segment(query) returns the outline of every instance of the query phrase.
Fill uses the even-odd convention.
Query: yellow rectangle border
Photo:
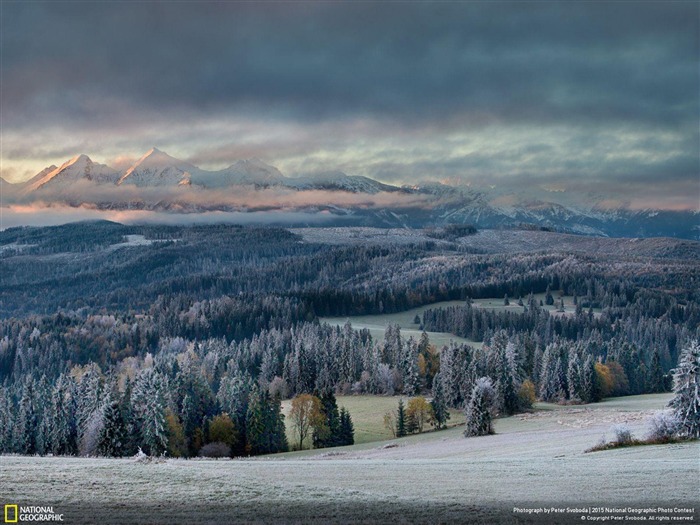
[[[5,504],[4,509],[4,519],[5,523],[17,523],[18,521],[18,505],[16,504]],[[11,509],[14,509],[14,519],[10,520],[8,517],[9,512],[7,511]]]

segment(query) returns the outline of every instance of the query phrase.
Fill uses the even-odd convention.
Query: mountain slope
[[[269,165],[256,158],[245,160],[239,160],[227,168],[219,171],[209,172],[200,169],[192,181],[193,184],[209,188],[222,188],[239,185],[253,185],[257,187],[266,187],[284,184],[287,179],[278,169],[273,166]]]
[[[198,175],[199,169],[189,163],[176,159],[154,147],[143,156],[131,167],[125,173],[118,181],[118,185],[128,184],[140,187],[148,187],[187,186],[191,184],[192,177]]]
[[[355,193],[359,193],[376,194],[383,191],[400,191],[400,188],[382,183],[367,177],[359,176],[351,176],[339,171],[331,171],[298,178],[287,178],[284,185],[301,190],[306,189],[318,189],[344,191]]]
[[[59,167],[47,168],[28,181],[23,186],[23,192],[33,192],[39,190],[66,190],[76,183],[82,181],[87,181],[99,184],[114,184],[118,178],[118,172],[108,166],[93,162],[88,156],[81,154],[69,160]]]

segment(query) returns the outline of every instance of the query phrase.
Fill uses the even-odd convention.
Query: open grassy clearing
[[[392,411],[396,411],[399,399],[403,399],[406,404],[409,398],[405,396],[378,396],[363,395],[359,396],[337,396],[338,408],[344,407],[350,412],[355,430],[355,443],[359,444],[368,443],[389,439],[393,437],[390,431],[384,427],[383,414]],[[451,410],[451,418],[448,422],[449,426],[465,423],[463,411]],[[287,434],[290,445],[297,442],[290,418],[286,416],[285,421],[287,429]],[[291,400],[285,400],[282,405],[284,415],[288,416],[291,405]],[[307,439],[304,446],[309,448],[311,439]],[[429,430],[433,427],[427,426],[425,430]]]
[[[650,395],[609,400],[601,404],[572,407],[545,405],[535,412],[495,421],[497,435],[465,439],[458,428],[383,442],[241,460],[169,460],[165,463],[144,465],[128,459],[0,457],[0,493],[4,501],[28,505],[54,505],[57,512],[66,512],[66,522],[139,523],[283,522],[297,523],[361,522],[438,523],[553,523],[542,516],[513,515],[512,507],[577,506],[656,506],[700,507],[697,482],[700,471],[700,443],[625,448],[590,454],[583,454],[614,423],[627,422],[637,435],[643,434],[647,416],[666,405],[670,395]],[[554,523],[581,523],[581,514],[561,516]]]
[[[418,339],[422,332],[414,321],[416,316],[422,319],[423,312],[428,309],[445,308],[455,306],[463,306],[466,302],[459,300],[439,302],[410,309],[403,312],[371,315],[336,317],[321,317],[320,321],[333,325],[342,326],[349,320],[355,329],[368,329],[375,340],[383,340],[385,328],[391,324],[398,324],[404,337],[412,336]],[[508,306],[504,306],[504,298],[473,299],[473,305],[480,308],[503,311],[523,312],[523,307],[517,304],[518,297],[511,298]],[[474,341],[443,332],[427,332],[431,342],[440,348],[451,341],[467,343],[476,347],[481,347],[483,343]],[[573,302],[573,296],[563,296],[564,302],[564,313],[558,312],[558,305],[560,297],[557,292],[552,292],[557,305],[551,306],[546,305],[542,307],[553,315],[571,315],[575,313],[576,307]],[[545,293],[534,294],[535,300],[544,302]],[[594,315],[600,315],[600,309],[594,309]]]
[[[422,318],[423,313],[426,309],[433,308],[465,305],[463,301],[444,301],[407,310],[403,312],[384,314],[338,317],[324,317],[319,320],[332,325],[342,326],[349,320],[355,329],[368,329],[375,340],[383,340],[385,328],[391,324],[398,324],[404,337],[412,336],[417,339],[423,333],[419,329],[419,325],[414,323],[415,316]],[[440,348],[452,341],[469,343],[474,346],[480,346],[481,342],[475,342],[445,332],[427,332],[431,343]]]

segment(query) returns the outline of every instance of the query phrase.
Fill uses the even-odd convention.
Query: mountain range
[[[351,176],[339,171],[326,172],[300,177],[286,177],[276,168],[258,159],[239,160],[222,170],[207,171],[153,148],[125,170],[118,170],[93,161],[86,155],[79,155],[58,166],[49,166],[25,182],[12,184],[0,178],[3,204],[38,202],[105,209],[140,209],[174,212],[288,210],[326,214],[327,223],[393,227],[397,226],[420,227],[450,224],[473,224],[479,227],[545,229],[590,235],[634,237],[667,236],[694,239],[700,238],[699,211],[632,210],[622,206],[615,208],[600,205],[606,196],[591,194],[579,195],[536,188],[526,191],[498,187],[476,188],[431,182],[400,186],[386,184],[364,176]]]

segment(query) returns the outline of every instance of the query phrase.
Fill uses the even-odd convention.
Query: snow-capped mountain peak
[[[117,184],[130,184],[143,187],[158,186],[168,186],[189,185],[193,174],[199,170],[190,164],[175,158],[153,147],[140,158],[135,164],[130,167],[118,181]]]
[[[26,192],[51,189],[64,190],[79,181],[91,181],[99,184],[114,183],[118,176],[118,172],[108,166],[93,162],[87,155],[81,154],[67,161],[58,168],[54,166],[47,168],[25,183],[24,190]]]
[[[382,191],[401,191],[397,187],[388,185],[363,176],[350,176],[340,171],[331,171],[327,172],[319,172],[306,176],[293,179],[287,179],[286,185],[299,189],[313,189],[336,190],[358,193],[376,194]]]
[[[201,170],[193,180],[193,184],[200,185],[209,188],[220,188],[235,185],[253,185],[257,187],[263,186],[264,187],[283,184],[286,179],[284,175],[276,168],[256,158],[239,160],[228,167],[222,170],[214,172],[205,172]]]

